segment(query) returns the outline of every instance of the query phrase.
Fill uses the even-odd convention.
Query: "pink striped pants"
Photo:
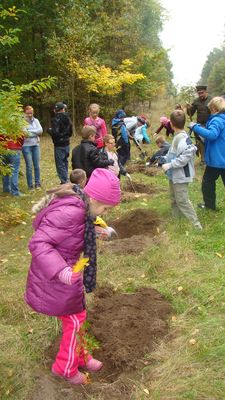
[[[86,319],[86,309],[80,313],[69,315],[62,316],[58,317],[62,322],[62,336],[59,351],[56,357],[55,361],[53,365],[53,369],[59,374],[66,377],[70,377],[74,375],[78,372],[78,367],[84,366],[88,360],[92,358],[89,354],[85,356],[85,352],[80,341],[80,337],[77,335]]]

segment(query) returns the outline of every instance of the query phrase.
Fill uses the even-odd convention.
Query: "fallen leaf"
[[[147,394],[149,394],[149,390],[146,388],[142,390]]]
[[[183,287],[181,286],[180,286],[177,288],[178,292],[183,291]]]
[[[21,234],[20,239],[23,239],[27,237],[23,235],[22,235]]]
[[[141,276],[141,278],[145,278],[145,274],[143,273]]]
[[[195,335],[199,333],[199,329],[195,329],[192,333],[192,335]]]
[[[177,319],[177,317],[176,316],[172,316],[171,319],[174,323]]]
[[[7,260],[9,259],[1,259],[1,263],[3,264],[9,261]]]
[[[196,339],[193,338],[189,340],[189,342],[191,345],[195,345],[196,343]]]
[[[147,206],[147,204],[143,202],[139,203],[143,206]]]
[[[29,334],[33,334],[33,328],[30,328],[28,331]]]
[[[158,234],[159,232],[160,234],[160,230],[159,227],[156,228]]]
[[[222,254],[221,254],[217,252],[215,253],[219,258],[223,258]]]
[[[28,224],[24,221],[23,220],[21,224],[26,225]]]

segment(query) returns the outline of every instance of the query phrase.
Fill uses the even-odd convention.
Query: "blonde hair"
[[[216,110],[218,112],[223,111],[221,110],[225,110],[225,99],[221,97],[218,96],[218,97],[211,98],[213,99],[208,103],[208,107],[210,110],[212,112]]]
[[[99,110],[98,111],[99,113],[100,109],[100,106],[98,104],[94,103],[92,103],[89,107],[89,111],[93,111],[93,109]]]
[[[108,143],[110,140],[114,140],[115,142],[115,139],[113,135],[109,134],[108,134],[104,136],[103,140],[104,144]]]

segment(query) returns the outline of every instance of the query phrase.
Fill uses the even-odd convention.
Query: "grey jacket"
[[[23,147],[28,146],[34,146],[39,145],[39,134],[40,136],[43,132],[42,126],[37,118],[32,118],[32,119],[29,123],[28,127],[24,130],[27,134],[27,136],[24,141]]]
[[[170,164],[170,168],[167,172],[168,178],[174,183],[188,183],[192,182],[195,175],[194,163],[194,159],[196,152],[196,146],[193,145],[190,138],[186,132],[182,131],[174,137],[173,141],[169,150],[166,157],[166,162]]]

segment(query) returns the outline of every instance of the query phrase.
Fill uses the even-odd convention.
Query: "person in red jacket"
[[[14,196],[20,196],[23,194],[19,191],[18,184],[19,171],[20,167],[21,151],[24,140],[24,137],[22,137],[17,139],[17,141],[14,141],[10,140],[6,142],[6,147],[8,151],[9,149],[9,153],[4,156],[4,164],[11,167],[11,174],[7,174],[2,177],[3,183],[3,192],[8,193],[9,193]]]

